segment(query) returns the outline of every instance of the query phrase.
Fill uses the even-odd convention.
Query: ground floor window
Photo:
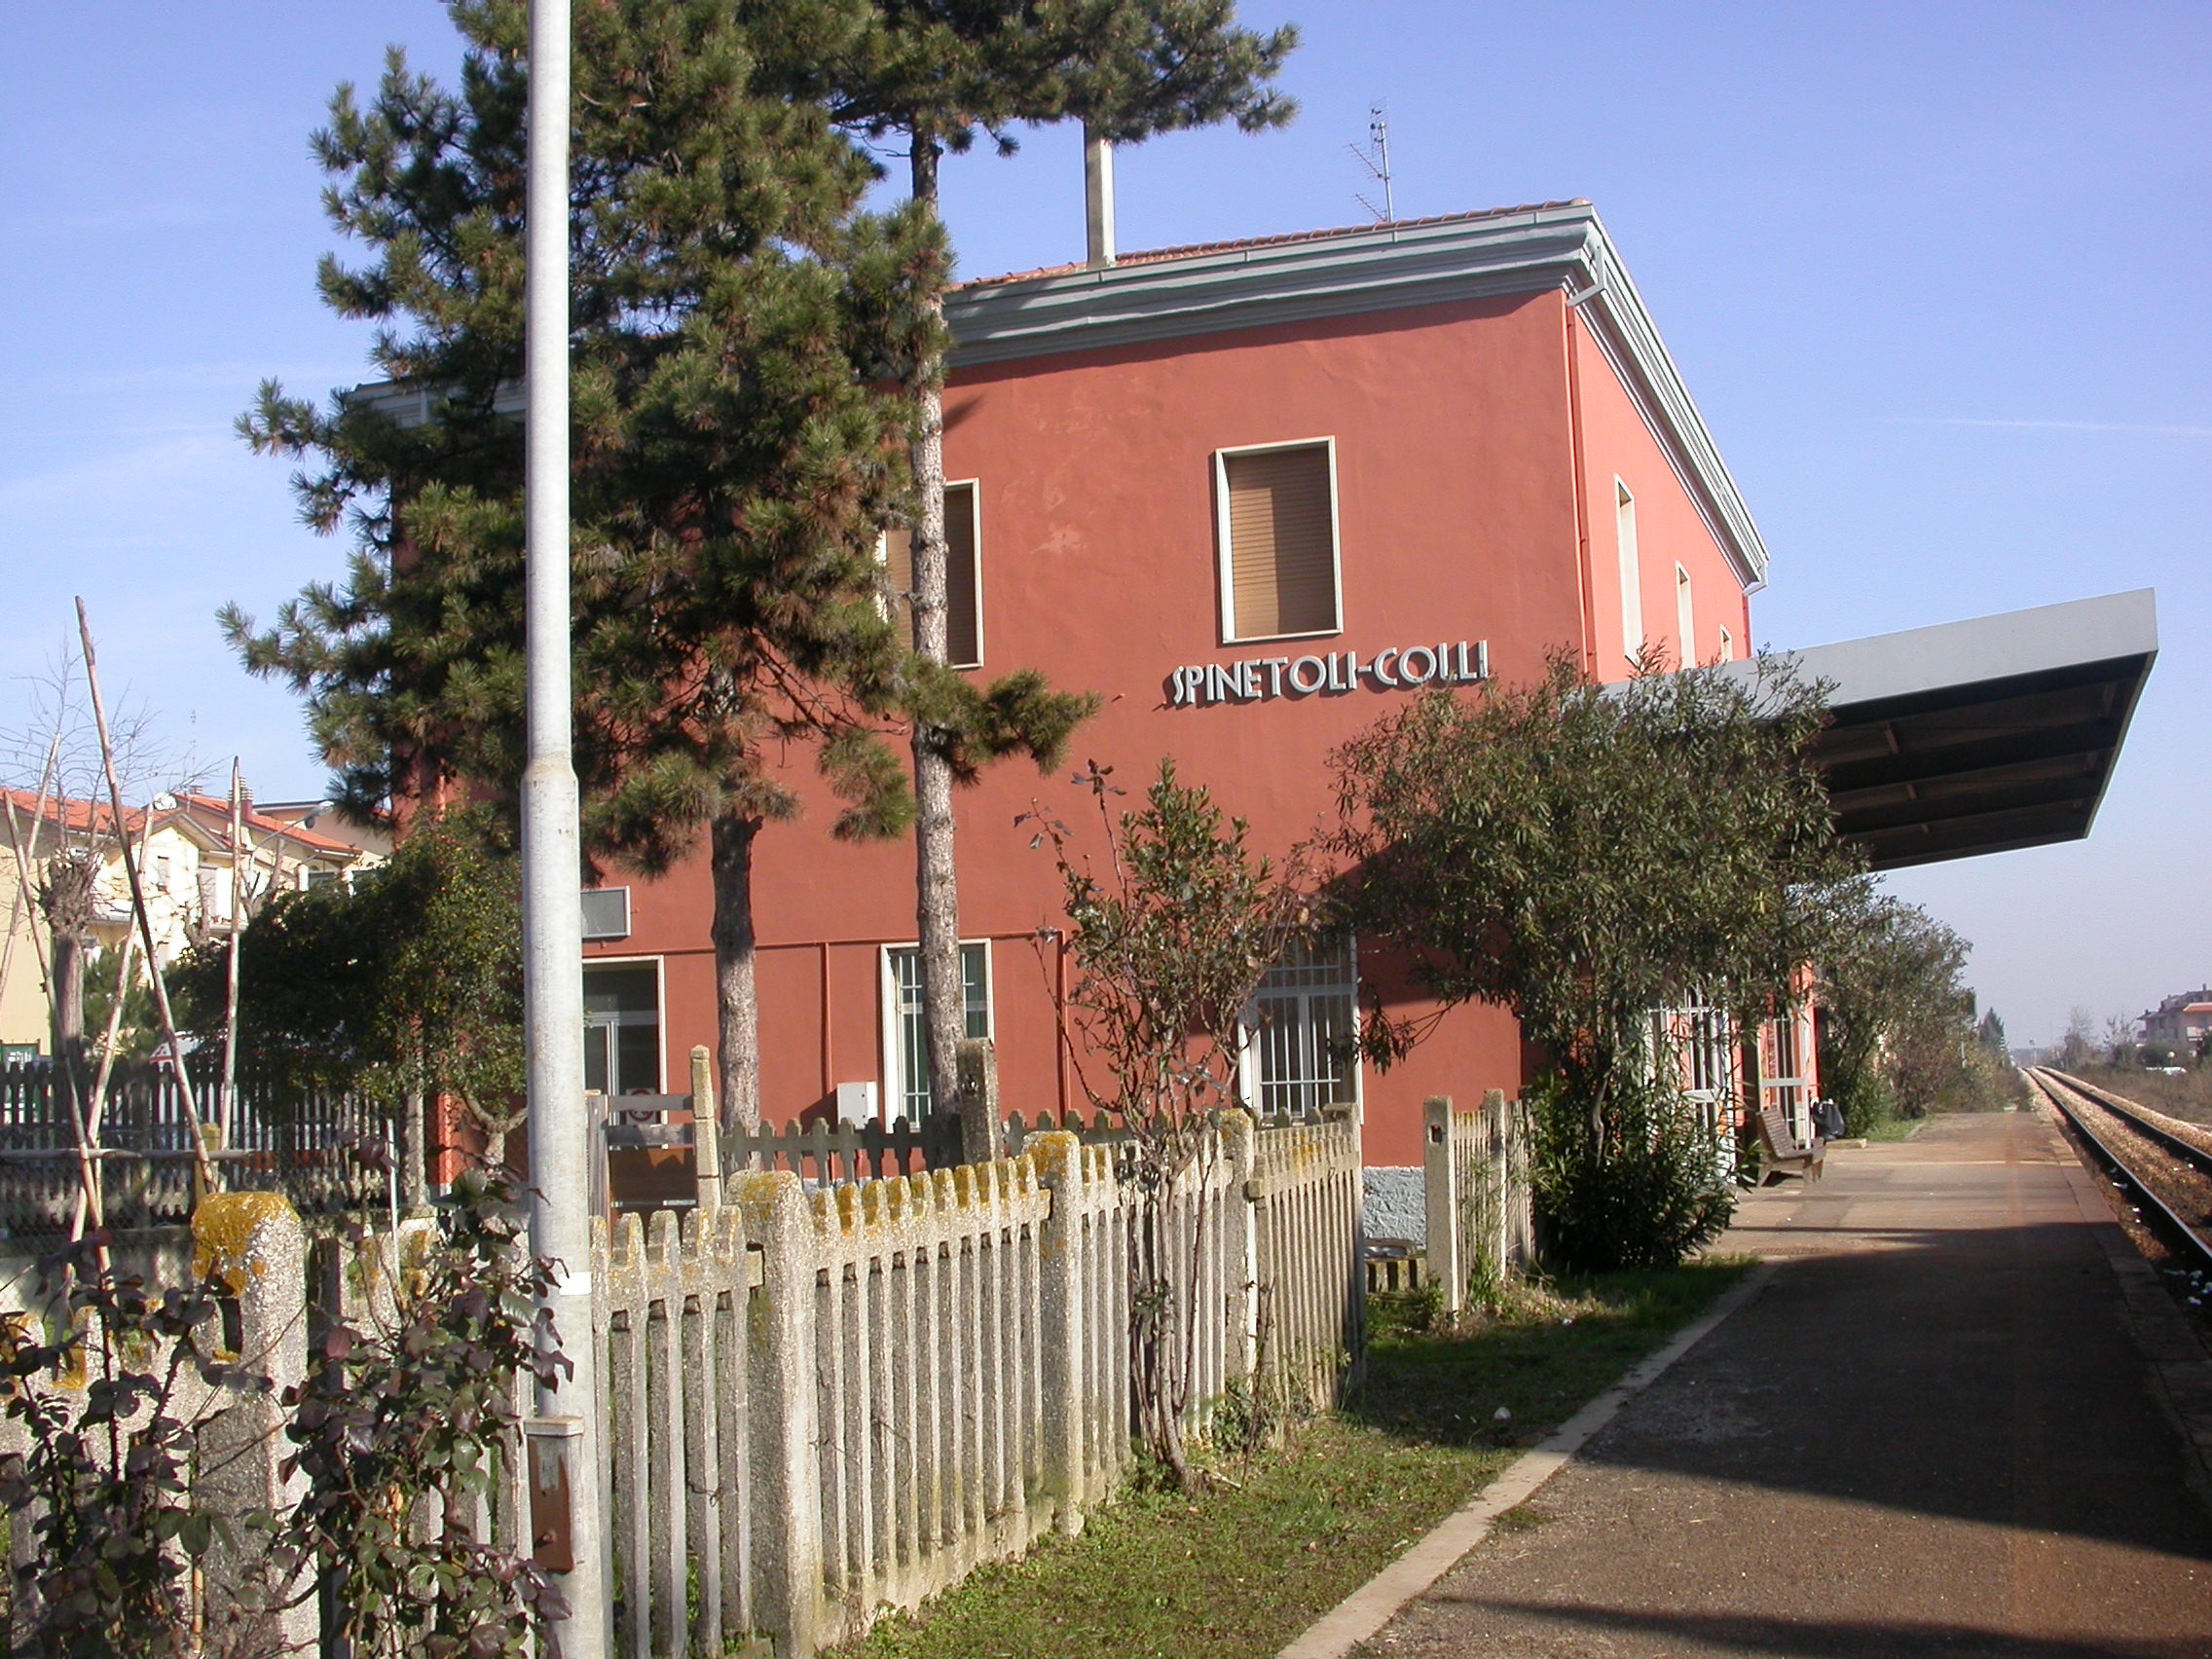
[[[1734,1110],[1739,1091],[1737,1080],[1737,1033],[1734,1021],[1725,1010],[1705,1005],[1700,999],[1686,1006],[1656,1011],[1650,1018],[1653,1061],[1676,1079],[1683,1099],[1696,1109],[1704,1132],[1732,1159],[1734,1140]]]
[[[887,1117],[919,1124],[933,1108],[921,985],[920,953],[917,946],[888,947],[884,953],[885,970]],[[989,980],[989,950],[985,942],[971,942],[960,945],[965,998],[965,1037],[984,1040],[992,1036]]]
[[[1356,1036],[1356,984],[1354,944],[1349,934],[1313,944],[1293,943],[1263,980],[1248,1017],[1244,1067],[1246,1094],[1264,1117],[1311,1115],[1328,1106],[1357,1103],[1360,1068],[1352,1045]]]
[[[659,964],[655,962],[606,964],[587,963],[583,970],[585,1023],[585,1088],[608,1095],[662,1092],[662,1024]]]

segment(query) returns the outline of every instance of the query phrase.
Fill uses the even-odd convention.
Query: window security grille
[[[1326,1106],[1355,1104],[1358,1087],[1357,1059],[1348,1047],[1356,1035],[1356,981],[1352,940],[1347,936],[1318,945],[1293,944],[1262,982],[1251,1013],[1247,1056],[1263,1117],[1313,1115]]]

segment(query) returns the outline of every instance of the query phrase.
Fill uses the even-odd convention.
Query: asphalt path
[[[2204,1499],[2204,1449],[2212,1444],[2212,1361],[2113,1223],[2107,1199],[2046,1117],[2024,1112],[1937,1119],[1910,1143],[1834,1150],[1821,1183],[1771,1188],[1747,1199],[1726,1244],[1781,1263],[1770,1285],[1677,1362],[1524,1506],[1360,1649],[1370,1655],[1546,1659],[1861,1656],[1870,1659],[2212,1659],[2212,1510]]]

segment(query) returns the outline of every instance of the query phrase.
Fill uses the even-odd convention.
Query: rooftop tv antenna
[[[1393,180],[1390,159],[1386,104],[1378,102],[1371,106],[1369,129],[1370,138],[1367,147],[1352,145],[1347,147],[1382,189],[1382,204],[1380,208],[1364,194],[1354,197],[1379,224],[1391,225],[1395,223]]]

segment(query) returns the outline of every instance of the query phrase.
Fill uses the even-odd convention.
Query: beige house
[[[242,914],[251,915],[274,892],[309,889],[381,862],[384,844],[306,806],[244,810],[240,842],[233,846],[230,804],[226,798],[186,793],[158,795],[149,810],[127,812],[122,825],[137,856],[156,954],[166,964],[199,941],[224,933],[231,924],[235,882]],[[102,804],[73,799],[40,801],[30,791],[0,790],[0,910],[7,928],[0,936],[0,1044],[10,1057],[49,1051],[51,1022],[45,973],[45,929],[35,894],[45,862],[62,850],[89,848],[95,857],[93,938],[103,950],[115,948],[134,927],[129,885],[113,812]]]

